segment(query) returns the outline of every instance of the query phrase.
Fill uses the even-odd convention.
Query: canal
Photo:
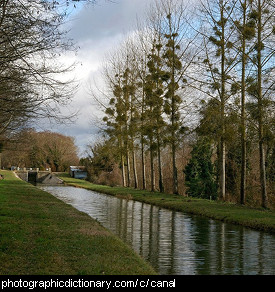
[[[147,204],[106,195],[83,189],[66,186],[43,186],[42,189],[48,192],[79,210],[86,213],[122,239],[144,258],[162,275],[266,275],[275,275],[275,235],[253,230],[240,226],[228,224],[214,220],[172,211]]]

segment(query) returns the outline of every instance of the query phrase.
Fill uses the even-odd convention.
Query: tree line
[[[90,168],[96,178],[103,172],[110,174],[115,169],[121,185],[163,192],[168,191],[174,194],[184,193],[193,196],[226,200],[233,194],[238,202],[245,204],[247,200],[247,193],[261,193],[260,204],[265,208],[274,201],[274,114],[274,71],[275,19],[274,2],[270,0],[206,0],[196,1],[191,5],[181,0],[158,0],[149,8],[144,22],[140,21],[135,32],[126,39],[118,49],[111,52],[107,59],[103,72],[105,87],[92,92],[104,112],[103,125],[104,141],[90,146],[90,156],[82,161]],[[179,193],[179,180],[184,178],[184,190]]]
[[[16,141],[9,141],[6,146],[6,150],[3,151],[2,156],[2,167],[9,169],[13,167],[25,168],[23,167],[32,168],[38,168],[41,170],[45,170],[49,168],[55,172],[60,172],[69,171],[69,166],[74,165],[78,165],[79,161],[77,152],[78,150],[73,137],[63,135],[63,134],[51,132],[50,131],[38,132],[33,129],[25,129],[15,135]]]

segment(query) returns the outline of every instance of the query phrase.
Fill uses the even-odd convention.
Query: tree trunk
[[[173,173],[173,194],[178,194],[178,179],[176,163],[176,150],[175,143],[173,143],[172,148],[172,157]]]
[[[125,187],[126,185],[125,169],[124,157],[122,153],[121,154],[121,168],[122,182],[122,186]]]
[[[241,113],[241,174],[240,193],[240,202],[241,204],[245,204],[246,192],[246,123],[245,104],[245,81],[242,77],[242,87],[241,108],[242,106]]]
[[[138,186],[138,179],[137,174],[136,161],[136,157],[134,149],[133,148],[132,154],[133,170],[134,182],[134,186],[137,190]]]
[[[150,139],[150,158],[151,174],[151,191],[154,192],[155,190],[155,177],[154,162],[154,152],[152,148],[153,148],[152,146],[152,142]]]
[[[143,136],[141,139],[141,156],[142,172],[142,187],[144,191],[146,188],[146,173],[145,156],[144,145]]]
[[[259,144],[260,166],[260,178],[261,184],[262,204],[262,208],[267,208],[267,196],[266,181],[265,158],[264,148],[263,117],[263,106],[262,83],[262,52],[261,54],[262,46],[262,15],[261,0],[258,0],[258,17],[257,40],[257,65],[258,69],[257,74],[257,82],[258,86],[257,90],[258,96],[258,124]]]
[[[127,171],[127,187],[130,187],[131,185],[131,177],[130,170],[131,172],[130,167],[130,163],[129,152],[127,148],[126,155]]]
[[[163,181],[162,172],[161,158],[160,143],[159,134],[158,132],[157,143],[157,148],[158,160],[158,164],[159,180],[159,190],[162,194],[164,191]]]
[[[222,129],[221,138],[220,161],[220,193],[219,195],[222,200],[225,200],[226,186],[225,165],[225,105],[226,97],[225,84],[226,80],[225,63],[225,23],[222,23],[221,29],[222,29],[221,51],[221,94],[220,98],[221,102],[221,125]],[[224,7],[221,7],[221,18],[223,21],[224,17],[224,10],[223,12]]]
[[[246,76],[246,39],[243,30],[242,35],[242,70],[241,91],[241,173],[240,194],[240,203],[244,205],[245,204],[246,192],[246,120],[245,103],[246,81],[245,82]],[[247,4],[246,0],[245,0],[242,6],[243,8],[243,27],[247,26],[246,25],[246,14]]]
[[[220,149],[220,159],[219,174],[219,196],[221,200],[225,200],[226,199],[225,195],[226,191],[226,186],[225,179],[226,181],[225,170],[225,143],[223,139],[224,138],[221,138]]]
[[[175,69],[173,66],[172,71],[172,86],[173,90],[172,95],[172,113],[171,117],[172,131],[172,157],[173,177],[173,194],[178,194],[178,179],[176,163],[176,139],[175,126],[176,120],[175,115],[176,111],[175,106]],[[175,65],[175,56],[174,58],[175,52],[173,47],[173,62]]]
[[[126,187],[126,183],[125,170],[125,163],[123,151],[123,146],[122,141],[120,136],[118,139],[118,146],[120,150],[120,156],[121,168],[121,172],[122,186],[125,187]]]
[[[142,94],[142,98],[141,115],[141,140],[140,138],[141,146],[141,155],[142,173],[142,187],[144,191],[146,188],[146,170],[145,159],[145,155],[144,142],[145,140],[143,132],[144,124],[144,116],[145,98],[145,92],[144,87],[145,89],[145,84],[143,81],[143,85],[142,87],[143,89]]]

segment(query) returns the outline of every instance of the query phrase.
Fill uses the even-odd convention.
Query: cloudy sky
[[[79,90],[75,95],[71,105],[71,109],[79,111],[78,118],[74,124],[61,126],[53,125],[46,130],[57,131],[63,134],[75,137],[76,144],[80,150],[80,155],[84,152],[85,147],[88,143],[93,142],[98,138],[97,134],[98,128],[94,121],[97,117],[100,118],[100,113],[94,104],[95,102],[89,92],[89,87],[96,83],[100,82],[100,73],[105,54],[109,52],[130,32],[135,29],[136,19],[143,16],[147,6],[155,0],[111,0],[113,1],[100,0],[97,5],[88,5],[79,6],[74,11],[67,24],[70,30],[69,37],[74,39],[77,44],[80,48],[77,54],[70,57],[66,61],[70,62],[74,60],[79,63],[74,73],[80,84]],[[40,130],[45,130],[42,125]]]

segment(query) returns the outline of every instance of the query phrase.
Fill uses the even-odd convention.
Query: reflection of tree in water
[[[160,274],[167,275],[231,274],[272,274],[275,270],[274,256],[275,252],[275,239],[274,235],[253,230],[197,216],[192,216],[179,212],[175,212],[147,204],[100,194],[82,189],[63,187],[51,187],[49,191],[61,199],[71,203],[75,207],[95,218],[104,226],[119,236],[152,265]]]

